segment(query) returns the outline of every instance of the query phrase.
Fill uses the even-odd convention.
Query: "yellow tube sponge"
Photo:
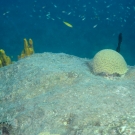
[[[24,48],[21,54],[21,55],[18,56],[18,59],[23,58],[27,56],[32,55],[34,52],[33,43],[32,39],[29,39],[29,43],[25,37],[24,39]]]
[[[126,73],[128,69],[127,66],[126,62],[122,56],[122,55],[115,51],[110,49],[105,49],[100,51],[94,56],[93,61],[93,70],[94,74],[99,74],[103,73],[107,75],[111,75],[115,74],[122,75]]]
[[[0,49],[0,67],[6,66],[12,63],[10,57],[6,55],[5,51],[2,49]]]
[[[2,61],[0,59],[0,67],[2,67]]]

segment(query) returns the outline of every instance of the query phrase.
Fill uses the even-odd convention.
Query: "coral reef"
[[[110,75],[115,74],[122,75],[126,73],[128,69],[127,66],[126,62],[122,56],[123,55],[121,55],[117,52],[113,50],[109,49],[105,49],[100,51],[94,56],[93,63],[93,70],[94,74],[100,74],[105,73],[103,74]]]
[[[5,68],[1,68],[0,73],[0,134],[2,135],[9,133],[9,135],[79,135],[135,135],[135,109],[134,105],[135,101],[135,67],[128,67],[128,71],[124,77],[120,77],[113,80],[108,80],[102,77],[96,76],[90,72],[89,68],[86,64],[89,62],[91,63],[94,61],[84,58],[80,58],[75,56],[62,53],[50,53],[46,52],[41,54],[35,54],[31,57],[19,61]]]
[[[30,40],[28,42],[26,38],[24,38],[24,48],[21,54],[21,55],[18,56],[18,59],[26,57],[33,54],[34,52],[33,43],[32,39],[28,39]]]
[[[6,66],[12,63],[10,57],[6,55],[5,51],[2,49],[0,49],[0,67]]]

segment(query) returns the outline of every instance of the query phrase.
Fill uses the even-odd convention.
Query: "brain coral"
[[[96,75],[97,74],[103,73],[111,75],[112,74],[117,74],[121,75],[126,73],[128,69],[127,66],[127,65],[123,57],[117,52],[113,50],[109,49],[105,49],[100,51],[94,56],[93,61],[93,71]]]

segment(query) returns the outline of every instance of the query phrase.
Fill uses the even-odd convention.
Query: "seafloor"
[[[91,64],[92,60],[84,59],[77,57],[61,53],[60,54],[48,53],[41,54],[35,54],[29,57],[20,60],[6,67],[0,68],[0,135],[4,134],[9,135],[135,135],[135,67],[130,67],[126,75],[122,77],[109,78],[92,74],[91,69]]]

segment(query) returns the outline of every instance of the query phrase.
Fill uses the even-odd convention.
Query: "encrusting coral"
[[[18,56],[18,59],[23,58],[27,56],[32,55],[34,52],[33,43],[32,39],[28,39],[30,40],[28,42],[26,38],[24,38],[24,48],[21,54],[21,55]]]
[[[10,57],[6,55],[5,51],[2,49],[0,49],[0,67],[6,66],[12,63]]]

